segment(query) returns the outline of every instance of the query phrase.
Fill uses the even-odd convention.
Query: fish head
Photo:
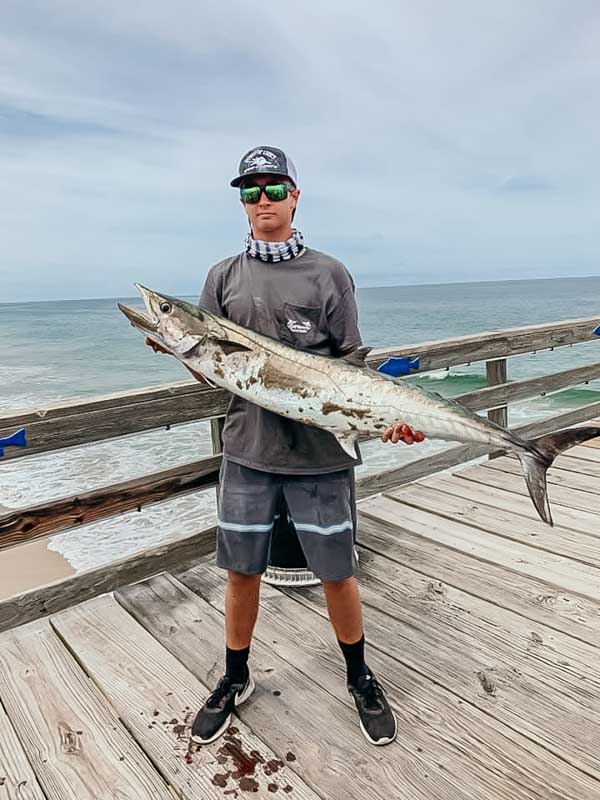
[[[118,307],[134,326],[151,339],[165,346],[177,355],[182,356],[189,352],[208,336],[221,335],[222,327],[217,318],[209,312],[188,302],[166,295],[136,284],[146,307],[146,314],[119,303]]]

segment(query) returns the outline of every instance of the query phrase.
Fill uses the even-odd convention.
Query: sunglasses
[[[291,191],[295,190],[286,183],[272,183],[264,186],[252,185],[254,186],[241,187],[240,192],[241,198],[244,203],[255,204],[259,202],[262,193],[264,192],[268,200],[277,202],[286,199]]]

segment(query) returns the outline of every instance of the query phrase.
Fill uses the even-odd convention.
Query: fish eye
[[[172,310],[172,306],[169,302],[165,301],[164,301],[160,303],[159,308],[161,312],[165,314],[169,314]]]

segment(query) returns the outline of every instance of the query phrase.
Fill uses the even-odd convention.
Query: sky
[[[210,265],[241,250],[247,225],[236,191],[228,186],[243,153],[256,145],[284,148],[296,162],[302,194],[296,222],[309,245],[342,258],[361,286],[600,275],[600,5],[597,0],[409,1],[304,0],[300,3],[249,3],[245,0],[147,0],[137,4],[114,0],[3,0],[0,33],[0,288],[0,301],[132,296],[134,280],[170,293],[197,294]]]

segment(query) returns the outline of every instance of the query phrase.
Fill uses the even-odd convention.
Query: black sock
[[[347,670],[347,677],[348,683],[355,685],[360,677],[368,672],[368,668],[365,662],[364,653],[365,640],[364,633],[357,642],[350,644],[338,641],[346,662]]]
[[[230,678],[233,683],[244,683],[248,676],[248,660],[250,647],[238,650],[231,649],[227,646],[226,651],[226,675]]]

